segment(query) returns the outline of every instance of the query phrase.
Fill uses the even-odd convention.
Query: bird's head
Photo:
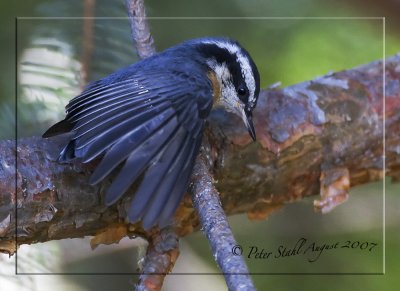
[[[256,105],[260,89],[260,78],[259,73],[255,64],[248,52],[235,41],[224,38],[206,38],[198,40],[196,47],[203,55],[210,70],[208,76],[213,84],[214,94],[214,106],[221,106],[226,110],[232,112],[240,117],[245,124],[253,140],[257,140],[253,124],[252,116],[252,112]]]

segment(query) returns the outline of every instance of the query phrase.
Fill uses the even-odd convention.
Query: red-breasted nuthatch
[[[256,139],[252,118],[252,112],[256,105],[260,87],[259,74],[256,66],[247,51],[235,41],[225,38],[200,38],[187,41],[115,72],[104,78],[88,85],[82,93],[70,101],[66,108],[66,118],[45,131],[43,138],[69,132],[68,139],[59,157],[59,161],[67,161],[77,158],[86,163],[100,156],[101,160],[90,179],[91,184],[98,183],[117,167],[122,166],[118,174],[107,191],[105,199],[107,205],[114,204],[143,173],[143,178],[132,200],[128,213],[128,220],[133,223],[141,219],[145,230],[157,224],[161,226],[168,224],[186,191],[195,160],[200,148],[205,121],[212,107],[220,106],[240,116],[244,122],[252,138]]]

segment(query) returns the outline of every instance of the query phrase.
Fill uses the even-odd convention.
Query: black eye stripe
[[[237,91],[239,87],[244,80],[242,75],[242,71],[239,61],[238,63],[237,55],[229,52],[228,49],[219,46],[215,44],[210,43],[207,43],[199,45],[199,51],[207,58],[214,58],[217,63],[221,64],[225,63],[227,66],[236,90]]]
[[[215,44],[209,43],[203,43],[198,46],[198,51],[202,54],[207,58],[213,58],[217,61],[216,62],[220,64],[225,63],[230,64],[236,62],[236,57],[229,52],[226,48],[222,48]]]
[[[260,89],[260,78],[259,73],[255,64],[246,49],[242,47],[236,42],[228,40],[222,40],[222,42],[230,43],[239,46],[239,53],[243,56],[248,58],[252,73],[255,83],[254,91],[251,92],[252,96],[251,104],[248,104],[250,95],[250,91],[245,82],[245,78],[243,75],[241,65],[238,58],[238,53],[234,54],[230,53],[228,49],[224,47],[218,46],[217,44],[209,42],[201,43],[197,43],[196,48],[201,55],[207,59],[213,59],[216,63],[221,64],[225,64],[228,70],[231,77],[230,80],[233,84],[238,97],[243,103],[247,105],[247,108],[254,108],[256,105]],[[246,92],[245,94],[240,94],[239,91],[241,85],[244,85]]]

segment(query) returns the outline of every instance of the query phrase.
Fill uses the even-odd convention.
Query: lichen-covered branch
[[[258,140],[253,144],[245,129],[235,117],[216,112],[211,118],[206,133],[208,143],[206,155],[218,189],[224,210],[228,215],[236,213],[247,213],[251,219],[263,218],[285,203],[298,200],[306,196],[322,194],[314,206],[323,211],[328,210],[346,199],[347,189],[352,186],[381,179],[384,174],[383,163],[383,116],[386,115],[386,174],[396,180],[400,179],[400,55],[386,59],[386,107],[383,106],[383,64],[378,61],[359,67],[281,89],[262,91],[254,116]],[[122,222],[134,188],[117,204],[108,208],[104,206],[103,195],[112,177],[95,186],[90,186],[87,181],[96,163],[85,165],[79,163],[61,164],[54,161],[58,148],[58,141],[34,137],[20,140],[16,149],[14,141],[0,141],[0,249],[11,254],[15,249],[15,244],[32,243],[57,239],[96,235]],[[192,207],[191,199],[187,194],[175,216],[178,235],[185,235],[199,228],[199,221]],[[137,224],[127,228],[126,235],[150,236]]]

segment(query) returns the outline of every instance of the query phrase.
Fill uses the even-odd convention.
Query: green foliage
[[[331,72],[343,70],[371,62],[383,58],[383,36],[382,31],[383,25],[381,19],[371,20],[349,19],[340,19],[330,20],[303,20],[298,25],[297,31],[285,45],[280,56],[277,61],[279,63],[277,75],[282,76],[283,84],[291,84],[314,78],[317,76]]]

